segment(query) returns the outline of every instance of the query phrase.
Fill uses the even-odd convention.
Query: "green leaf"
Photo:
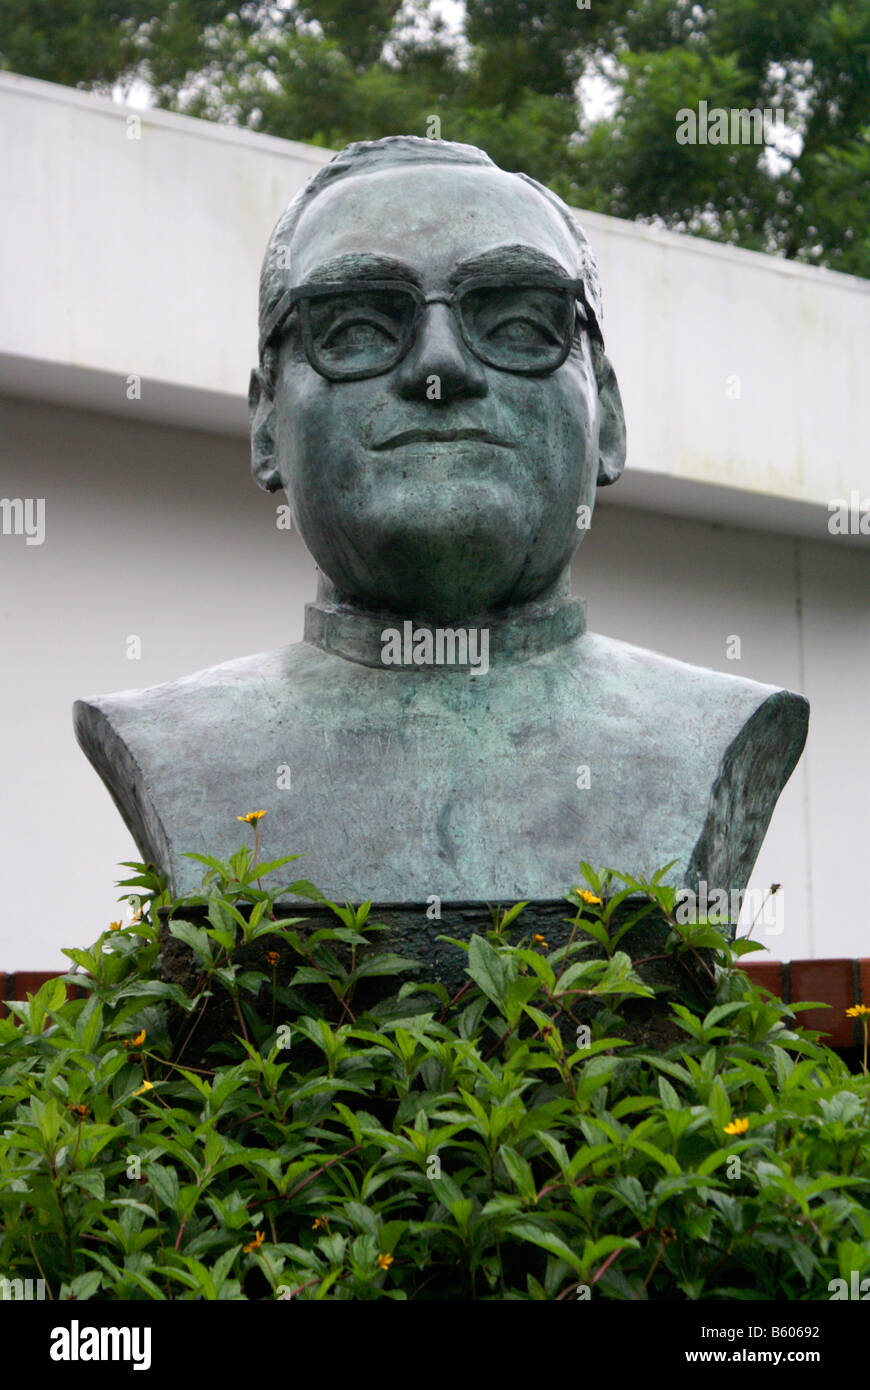
[[[582,1278],[584,1271],[584,1261],[555,1233],[529,1221],[514,1221],[507,1228],[508,1233],[518,1239],[532,1243],[563,1260]]]
[[[705,1017],[704,1022],[705,1031],[723,1019],[745,1008],[747,1004],[742,1000],[738,1001],[721,1004],[710,1010]]]
[[[680,1165],[675,1158],[648,1141],[632,1138],[627,1142],[627,1147],[639,1150],[659,1164],[669,1175],[681,1175]]]
[[[169,930],[171,935],[185,944],[193,951],[200,963],[210,968],[215,964],[209,936],[205,930],[189,922],[173,920],[169,924]]]
[[[602,886],[601,880],[592,868],[587,862],[580,860],[580,866],[581,872],[590,889],[596,896],[603,897]]]
[[[175,1211],[178,1205],[179,1189],[179,1183],[176,1171],[173,1167],[150,1161],[145,1168],[144,1174],[151,1182],[159,1202],[170,1210]]]
[[[606,925],[597,918],[589,917],[580,915],[577,923],[579,930],[602,946],[609,955],[611,947],[610,937]]]
[[[738,1155],[744,1150],[753,1146],[749,1141],[735,1141],[727,1147],[721,1147],[710,1154],[699,1163],[695,1170],[696,1174],[702,1177],[709,1176],[719,1167],[734,1155]]]
[[[400,974],[410,970],[419,970],[422,966],[417,962],[394,953],[384,952],[372,956],[360,963],[355,970],[350,978],[364,978]]]
[[[533,977],[518,977],[507,981],[504,996],[504,1009],[506,1020],[511,1028],[516,1026],[522,1014],[524,1005],[538,992],[539,986],[537,978]]]
[[[550,989],[554,988],[556,977],[552,966],[545,956],[539,952],[531,949],[517,949],[515,959],[530,967],[541,982]]]
[[[453,1217],[457,1224],[463,1232],[467,1229],[473,1209],[473,1204],[471,1200],[467,1199],[461,1199],[449,1203],[449,1209]]]
[[[552,1134],[546,1131],[539,1131],[537,1137],[545,1146],[557,1163],[563,1176],[568,1176],[570,1161],[568,1152],[564,1144]]]
[[[499,928],[503,930],[512,924],[528,904],[528,899],[514,904],[508,909],[503,912],[499,922]]]
[[[733,955],[739,958],[746,954],[767,951],[768,948],[763,945],[759,942],[743,937],[738,937],[732,944],[731,948]]]
[[[694,1038],[701,1042],[704,1038],[704,1027],[700,1020],[684,1006],[679,1004],[671,1004],[672,1012],[677,1016],[677,1021],[680,1027],[691,1034]]]
[[[230,881],[233,877],[233,873],[229,863],[211,856],[193,852],[187,852],[182,857],[188,857],[197,861],[205,864],[216,874],[223,880]]]
[[[515,1150],[507,1145],[500,1145],[499,1152],[501,1157],[510,1178],[526,1200],[534,1201],[536,1194],[536,1187],[530,1164]]]
[[[300,879],[288,885],[284,891],[300,898],[326,905],[333,906],[321,891],[308,880]]]
[[[76,1031],[84,1051],[88,1053],[93,1052],[102,1034],[102,1003],[96,995],[91,995],[85,1005],[76,1022]]]
[[[730,1103],[722,1081],[721,1077],[716,1077],[707,1100],[712,1113],[713,1122],[718,1133],[722,1131],[726,1125],[730,1123],[732,1116]]]
[[[250,868],[246,876],[247,882],[252,882],[273,872],[300,857],[300,854],[292,854],[269,861],[262,862]]]
[[[504,962],[496,950],[484,937],[473,935],[469,944],[467,972],[485,995],[501,1010],[505,1014],[505,991],[507,980],[507,974]]]
[[[665,1110],[682,1110],[682,1103],[677,1093],[673,1087],[664,1076],[658,1076],[658,1088],[660,1097]]]
[[[62,953],[66,955],[76,964],[89,974],[94,975],[98,973],[98,964],[96,956],[92,951],[75,948],[63,948]]]
[[[646,1216],[647,1208],[647,1198],[642,1185],[636,1176],[629,1175],[615,1178],[608,1186],[612,1191],[616,1192],[636,1218],[643,1222]]]
[[[76,1186],[81,1188],[100,1201],[105,1200],[105,1179],[103,1173],[92,1169],[71,1173],[68,1180]]]
[[[101,1286],[104,1277],[101,1270],[91,1270],[74,1277],[68,1286],[64,1285],[65,1292],[61,1292],[61,1297],[67,1299],[71,1297],[79,1301],[86,1301],[94,1297],[97,1291]]]
[[[587,1240],[584,1246],[583,1257],[583,1267],[588,1268],[616,1252],[631,1248],[640,1248],[638,1239],[607,1234],[596,1240]]]

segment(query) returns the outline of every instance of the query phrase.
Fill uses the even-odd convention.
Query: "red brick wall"
[[[34,994],[47,981],[58,976],[62,972],[52,971],[45,972],[20,971],[10,973],[0,972],[0,1018],[8,1013],[4,1001],[9,1000],[22,1001],[26,999],[28,994]],[[77,997],[84,993],[73,986],[67,986],[68,997]]]
[[[802,1026],[822,1030],[829,1036],[823,1040],[836,1049],[862,1046],[863,1031],[860,1021],[846,1017],[846,1009],[860,1003],[870,1003],[870,959],[856,960],[841,958],[794,961],[788,963],[769,961],[748,961],[742,967],[753,982],[777,994],[787,1003],[818,1001],[832,1007],[798,1011],[797,1022]]]

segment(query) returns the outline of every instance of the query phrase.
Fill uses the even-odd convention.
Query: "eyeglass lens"
[[[566,340],[573,327],[573,296],[565,289],[516,285],[474,287],[460,292],[454,304],[465,339],[474,352],[487,363],[507,370],[536,372],[558,364],[564,355]],[[419,301],[401,286],[351,289],[310,298],[303,307],[317,364],[334,375],[384,371],[395,365],[410,347]]]

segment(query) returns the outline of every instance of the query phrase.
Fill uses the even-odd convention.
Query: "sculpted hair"
[[[440,163],[491,168],[499,168],[483,150],[467,144],[404,135],[350,144],[313,175],[289,204],[277,222],[268,243],[260,273],[259,322],[261,342],[265,326],[283,293],[292,284],[292,273],[282,262],[281,252],[291,241],[301,215],[314,198],[342,177],[367,173],[398,164]],[[590,305],[600,325],[602,317],[600,281],[597,264],[587,237],[571,208],[542,184],[522,173],[511,175],[531,186],[556,209],[570,231],[579,255],[579,273],[585,284]],[[274,379],[275,349],[261,347],[260,366],[268,381]]]

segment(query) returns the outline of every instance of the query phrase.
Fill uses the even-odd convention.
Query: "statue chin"
[[[345,551],[340,555],[313,552],[320,568],[331,580],[340,594],[354,604],[367,609],[440,622],[456,622],[534,597],[529,591],[529,576],[525,574],[528,538],[497,524],[485,527],[479,517],[466,535],[435,527],[400,534],[391,527],[373,533],[367,529],[367,543],[354,546],[352,554]],[[537,592],[544,586],[540,581],[532,586]]]

